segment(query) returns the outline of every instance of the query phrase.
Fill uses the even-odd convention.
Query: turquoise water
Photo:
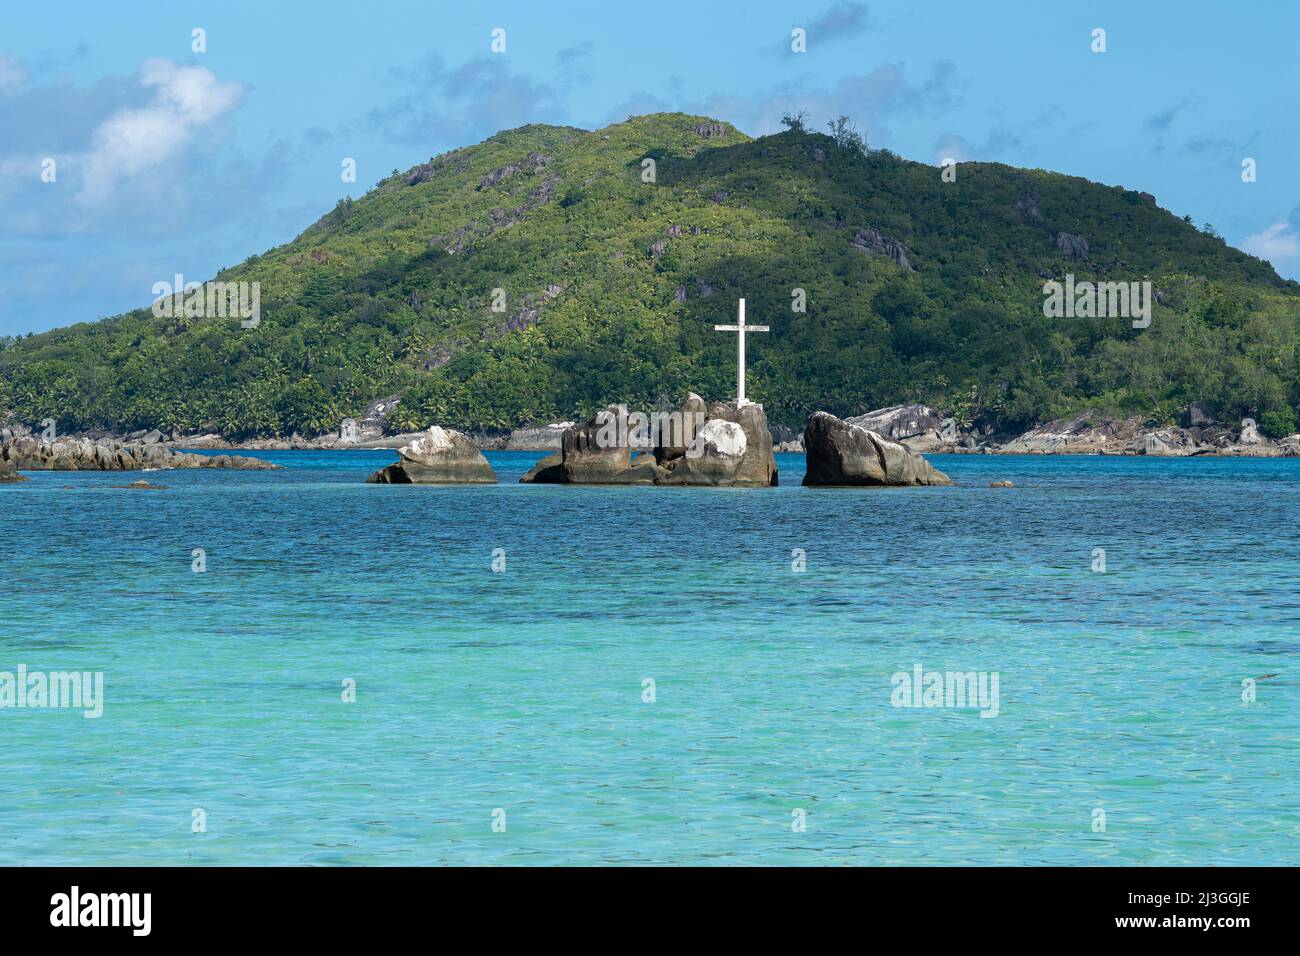
[[[116,490],[124,475],[46,472],[0,492],[0,575],[4,596],[0,669],[103,671],[106,701],[99,720],[72,710],[0,709],[0,864],[596,864],[1292,864],[1300,862],[1296,654],[1300,651],[1300,460],[932,456],[962,486],[948,489],[818,490],[799,488],[803,456],[779,456],[779,489],[573,488],[515,484],[539,454],[490,453],[502,485],[446,488],[363,485],[392,452],[265,453],[287,468],[281,472],[187,471],[150,473],[164,492]],[[1000,710],[992,719],[970,709],[892,707],[892,674],[928,669],[997,672]],[[1253,703],[1242,701],[1242,679],[1267,675]],[[1106,573],[1092,572],[1093,548],[1106,549]],[[193,548],[206,551],[206,572],[192,572]],[[806,571],[792,571],[792,549],[804,549]],[[206,812],[206,832],[191,832],[195,809]],[[1011,478],[1017,489],[988,490],[992,478]],[[655,702],[642,702],[644,679],[655,680]],[[505,810],[505,833],[492,830],[494,809]],[[355,680],[356,702],[342,701],[345,679]],[[492,571],[495,548],[504,549],[505,571]]]

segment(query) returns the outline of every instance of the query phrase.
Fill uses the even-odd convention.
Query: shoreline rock
[[[49,471],[128,471],[146,469],[166,470],[184,468],[231,468],[243,470],[273,470],[282,466],[251,457],[223,455],[210,456],[178,452],[160,443],[128,442],[106,439],[92,440],[84,438],[41,440],[28,435],[0,441],[0,461],[10,462],[15,469]]]
[[[576,424],[571,422],[554,423],[542,426],[526,426],[514,429],[505,440],[502,450],[518,451],[561,450],[564,431]]]
[[[914,403],[877,409],[858,416],[846,417],[843,421],[875,433],[885,439],[906,445],[911,451],[928,451],[945,443],[940,434],[944,422],[932,408],[922,404]]]
[[[496,484],[497,477],[479,448],[462,433],[432,425],[426,432],[398,450],[399,461],[376,472],[367,479],[367,483],[384,484]]]
[[[807,486],[952,486],[952,481],[923,458],[913,454],[903,445],[885,438],[875,432],[825,412],[816,412],[810,419],[805,431],[804,443],[806,450],[807,466],[803,484]]]
[[[549,484],[566,482],[563,466],[563,452],[555,452],[539,460],[525,475],[520,478],[520,483],[536,483]]]
[[[1209,422],[1203,410],[1199,408],[1188,417],[1200,423],[1186,427],[1173,426],[1149,429],[1138,416],[1124,419],[1087,413],[1042,424],[998,446],[989,447],[987,452],[995,454],[1098,454],[1173,457],[1211,456],[1234,457],[1291,457],[1300,455],[1300,435],[1290,435],[1275,443],[1257,433],[1252,419],[1244,419],[1239,431]]]

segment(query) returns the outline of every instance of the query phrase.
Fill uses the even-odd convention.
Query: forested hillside
[[[214,277],[261,283],[261,322],[248,330],[235,318],[157,318],[147,306],[124,316],[0,343],[0,411],[29,424],[53,416],[61,429],[214,428],[232,437],[321,433],[381,396],[401,394],[394,426],[502,427],[575,418],[614,400],[646,409],[695,391],[713,399],[734,393],[734,335],[713,332],[713,323],[734,321],[737,297],[748,299],[748,321],[773,327],[749,338],[748,391],[773,421],[800,426],[816,408],[844,416],[903,401],[922,400],[967,422],[1009,431],[1088,407],[1172,422],[1191,401],[1211,402],[1225,419],[1253,414],[1272,433],[1293,431],[1300,394],[1300,286],[1136,192],[1040,170],[968,162],[946,183],[939,169],[799,127],[755,140],[711,118],[657,113],[594,131],[537,125],[511,130],[387,178],[362,198],[344,201],[292,241]],[[1136,330],[1128,319],[1044,318],[1042,283],[1070,273],[1083,280],[1151,281],[1159,299],[1149,328]],[[645,158],[654,159],[655,182],[642,181]],[[807,311],[791,310],[802,289]]]

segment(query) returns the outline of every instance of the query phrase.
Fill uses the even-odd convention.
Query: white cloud
[[[933,152],[934,162],[939,165],[949,158],[963,163],[972,157],[972,146],[966,138],[958,134],[947,133],[942,135],[936,143]]]
[[[1285,221],[1277,221],[1259,232],[1245,237],[1238,246],[1243,250],[1269,262],[1280,272],[1294,272],[1300,265],[1300,232]]]
[[[80,159],[82,186],[76,197],[85,204],[98,204],[111,197],[119,184],[161,167],[185,148],[208,126],[238,105],[243,96],[243,87],[239,83],[218,81],[214,74],[204,67],[181,66],[164,59],[150,59],[140,66],[139,77],[141,85],[154,91],[152,101],[140,108],[119,110],[106,118],[93,133],[91,149]]]

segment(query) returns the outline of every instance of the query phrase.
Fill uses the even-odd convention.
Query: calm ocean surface
[[[1300,460],[931,456],[961,487],[888,490],[804,490],[802,456],[778,455],[782,487],[757,490],[521,486],[515,482],[540,454],[489,453],[503,483],[492,488],[363,485],[394,452],[263,453],[284,472],[156,471],[162,492],[115,490],[140,474],[34,473],[26,484],[0,488],[0,671],[103,671],[106,702],[99,720],[72,710],[0,709],[0,864],[1300,864],[1299,708],[1300,634]],[[891,706],[891,675],[914,668],[998,673],[1000,713]],[[1255,702],[1244,702],[1242,680],[1266,675]],[[1105,548],[1106,573],[1093,573],[1093,548]],[[194,548],[206,551],[206,572],[191,571]],[[792,831],[793,811],[806,810],[806,832]],[[805,552],[806,572],[792,572],[793,549]],[[644,679],[654,679],[655,702],[642,702]],[[1011,478],[1017,489],[987,489],[993,478]],[[496,548],[505,549],[505,572],[491,570]],[[341,700],[346,679],[355,680],[356,702]],[[506,832],[492,830],[495,809],[505,810]],[[191,832],[197,809],[206,813],[206,832]]]

